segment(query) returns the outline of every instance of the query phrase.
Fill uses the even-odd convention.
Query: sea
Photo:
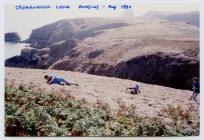
[[[25,47],[30,45],[26,43],[17,43],[5,42],[4,45],[4,58],[5,60],[14,56],[20,55],[21,54],[21,50],[25,48],[27,48]],[[24,31],[24,30],[22,31],[16,31],[18,32],[20,36],[22,41],[28,39],[29,37],[30,32]],[[8,30],[7,32],[14,32],[9,30]]]
[[[4,49],[5,54],[4,52],[4,58],[5,60],[14,56],[19,55],[21,54],[21,50],[25,48],[27,48],[25,47],[30,45],[26,43],[15,43],[5,42]]]

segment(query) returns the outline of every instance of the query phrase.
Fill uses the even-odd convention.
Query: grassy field
[[[138,115],[135,111],[135,105],[127,108],[123,102],[118,101],[120,108],[117,112],[112,112],[107,104],[103,104],[100,100],[95,103],[91,104],[83,100],[78,100],[69,94],[65,97],[57,96],[52,93],[41,93],[28,86],[15,86],[7,84],[5,88],[5,136],[199,136],[200,125],[199,116],[195,113],[199,113],[194,106],[184,109],[179,106],[169,106],[161,110],[157,117],[146,117]]]

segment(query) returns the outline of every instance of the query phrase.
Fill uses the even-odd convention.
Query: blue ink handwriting
[[[18,5],[14,7],[17,9],[15,10],[27,10],[40,9],[49,9],[52,7],[49,5],[36,5],[38,6],[30,5]]]
[[[68,5],[56,5],[56,7],[55,5],[56,9],[69,9],[71,7]]]
[[[99,9],[99,5],[79,5],[78,8],[81,9],[94,9],[98,10]]]
[[[108,8],[111,9],[116,10],[117,6],[116,8],[116,5],[108,5]]]

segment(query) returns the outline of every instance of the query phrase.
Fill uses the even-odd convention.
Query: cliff
[[[191,79],[195,76],[199,77],[199,28],[184,22],[173,22],[162,19],[148,19],[128,17],[127,18],[122,17],[118,18],[100,18],[72,19],[62,20],[33,30],[27,42],[31,43],[32,49],[23,50],[21,56],[16,56],[6,60],[5,65],[15,67],[41,68],[46,69],[68,70],[120,78],[136,80],[147,83],[156,84],[177,88],[187,89],[191,89]]]

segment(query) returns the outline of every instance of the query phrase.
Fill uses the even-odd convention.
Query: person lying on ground
[[[191,101],[193,99],[199,106],[199,103],[196,98],[199,94],[200,92],[200,86],[199,81],[197,77],[194,77],[193,80],[193,86],[192,84],[193,88],[193,93],[190,99]]]
[[[45,75],[44,77],[47,81],[47,84],[51,85],[52,84],[65,85],[70,85],[68,86],[73,85],[79,86],[78,85],[78,84],[70,82],[70,81],[65,80],[65,79],[60,77],[52,76]]]
[[[126,94],[127,93],[129,89],[130,92],[128,93],[135,94],[139,94],[140,92],[139,86],[135,83],[136,84],[133,84],[130,88],[129,86],[126,90]]]

